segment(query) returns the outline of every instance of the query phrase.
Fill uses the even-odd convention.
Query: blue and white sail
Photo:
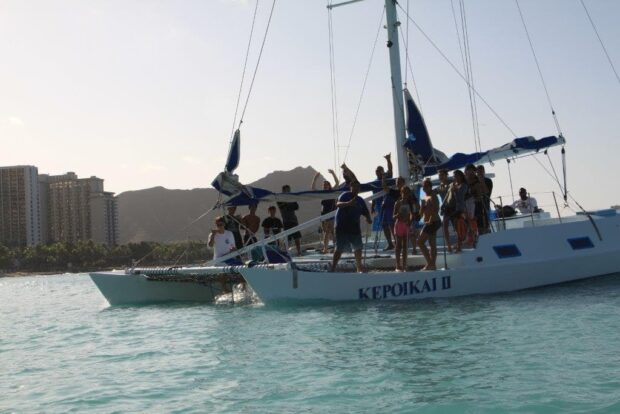
[[[212,181],[212,186],[221,193],[230,196],[241,192],[248,193],[248,196],[251,196],[251,190],[248,189],[239,182],[239,177],[234,172],[238,166],[240,161],[240,131],[238,128],[234,133],[224,170]]]
[[[328,199],[334,199],[344,192],[349,190],[349,186],[343,186],[330,190],[313,190],[283,193],[277,193],[264,189],[255,187],[245,186],[247,191],[237,193],[221,204],[228,206],[252,205],[261,202],[287,202],[318,201]],[[376,180],[371,182],[365,183],[360,185],[360,193],[371,192],[378,192],[382,190],[382,181]],[[389,186],[394,186],[396,179],[388,179],[385,183]]]
[[[507,159],[543,151],[551,147],[565,144],[565,139],[561,136],[550,136],[539,139],[530,136],[528,137],[517,138],[510,142],[499,147],[486,151],[467,154],[461,153],[456,153],[444,162],[438,165],[428,166],[424,169],[424,176],[430,176],[436,174],[439,169],[456,170],[464,167],[468,164],[481,164],[490,163],[498,160]]]
[[[423,117],[409,91],[405,88],[404,92],[406,113],[406,121],[407,139],[404,146],[409,152],[410,167],[410,171],[414,169],[423,170],[428,166],[436,165],[446,161],[447,157],[440,151],[434,149]]]

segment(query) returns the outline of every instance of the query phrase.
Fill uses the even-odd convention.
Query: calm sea
[[[182,305],[127,307],[109,307],[86,274],[12,278],[0,278],[0,413],[131,412],[209,413],[218,412],[284,413],[301,412],[400,412],[457,413],[620,412],[620,275],[513,294],[406,303],[363,303],[294,307],[251,305]]]

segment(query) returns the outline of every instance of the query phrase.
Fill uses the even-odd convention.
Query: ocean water
[[[12,278],[0,278],[0,413],[135,412],[206,413],[228,412],[273,413],[325,412],[520,413],[574,412],[585,413],[620,412],[620,275],[517,293],[446,300],[399,303],[353,303],[313,306],[213,305],[177,305],[110,308],[86,274]]]

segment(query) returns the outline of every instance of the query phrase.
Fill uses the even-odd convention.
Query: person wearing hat
[[[529,214],[534,213],[539,211],[536,199],[529,196],[527,190],[524,188],[520,188],[519,193],[519,199],[512,204],[512,207],[517,210],[522,214]]]

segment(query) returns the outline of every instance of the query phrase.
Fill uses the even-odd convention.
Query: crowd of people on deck
[[[450,253],[459,252],[465,247],[475,247],[479,235],[490,232],[491,197],[493,189],[493,181],[486,175],[484,166],[469,164],[462,170],[453,170],[451,180],[448,170],[439,170],[436,186],[429,177],[422,181],[420,197],[407,185],[403,176],[392,180],[393,170],[390,153],[384,157],[387,163],[387,171],[382,165],[375,169],[377,187],[369,208],[360,195],[360,184],[355,175],[345,163],[341,166],[344,183],[340,183],[334,170],[328,170],[334,181],[323,180],[322,190],[345,189],[337,198],[321,200],[321,217],[335,211],[335,217],[324,219],[321,223],[322,251],[325,255],[330,252],[330,241],[333,245],[332,272],[336,269],[343,252],[353,252],[357,271],[362,272],[362,244],[361,217],[377,232],[382,232],[386,240],[385,251],[395,250],[396,271],[406,271],[410,241],[413,255],[420,251],[427,263],[421,270],[436,270],[437,250],[437,232],[441,229],[446,249]],[[298,226],[299,222],[296,213],[300,206],[297,202],[281,201],[267,208],[268,216],[262,221],[256,214],[257,204],[250,205],[248,214],[242,217],[236,214],[236,207],[230,205],[226,214],[215,219],[215,226],[209,237],[208,245],[214,249],[214,258],[218,258],[257,241],[261,226],[265,239]],[[501,206],[497,209],[498,215],[508,217],[518,211],[524,215],[539,211],[536,199],[530,197],[525,188],[519,190],[519,199],[511,205]],[[297,255],[302,256],[300,231],[296,231],[287,235],[287,240],[294,243]],[[311,189],[317,191],[318,171],[312,180]],[[281,193],[289,193],[291,189],[289,185],[284,185]],[[232,264],[241,264],[237,258],[226,262]],[[269,245],[277,249],[279,243],[273,242]],[[454,239],[450,237],[451,228],[455,235]],[[275,215],[278,208],[281,219]]]

